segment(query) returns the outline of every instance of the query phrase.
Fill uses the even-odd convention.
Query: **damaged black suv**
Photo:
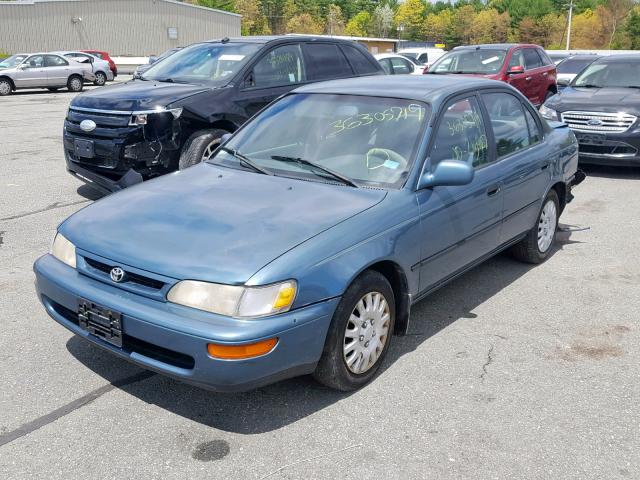
[[[157,63],[139,79],[94,90],[78,96],[71,102],[64,126],[64,151],[69,172],[103,191],[115,191],[144,180],[193,165],[207,159],[223,140],[223,136],[236,130],[253,115],[279,96],[303,84],[332,79],[384,73],[380,65],[363,46],[351,41],[320,37],[282,36],[278,37],[244,37],[206,42],[192,45]]]

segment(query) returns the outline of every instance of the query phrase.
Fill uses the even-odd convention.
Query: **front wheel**
[[[201,130],[197,131],[190,136],[182,147],[182,151],[179,160],[179,169],[182,170],[207,160],[212,156],[213,152],[217,149],[221,142],[221,137],[230,132],[220,129],[211,129],[209,130]]]
[[[352,283],[343,296],[333,316],[321,358],[314,373],[316,380],[327,386],[338,390],[349,391],[359,388],[368,382],[376,374],[388,349],[395,322],[395,301],[393,291],[387,279],[376,271],[366,271]]]
[[[555,190],[550,190],[544,201],[535,226],[530,230],[525,238],[511,248],[510,252],[515,258],[524,262],[537,264],[541,263],[547,259],[552,249],[558,224],[559,212],[559,201],[558,196]]]
[[[10,94],[12,90],[12,86],[10,82],[8,80],[4,79],[0,79],[0,96],[5,96]]]
[[[67,88],[69,91],[74,92],[81,92],[83,89],[83,80],[80,76],[74,75],[68,79]]]
[[[104,86],[106,83],[107,79],[106,75],[102,72],[98,72],[95,74],[94,85],[99,86]]]

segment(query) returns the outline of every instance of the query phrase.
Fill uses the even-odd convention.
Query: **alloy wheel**
[[[557,209],[555,203],[550,199],[544,206],[541,213],[538,225],[538,234],[537,241],[540,252],[545,253],[550,247],[553,241],[556,229],[557,215]]]
[[[218,147],[220,144],[220,139],[214,139],[208,144],[203,153],[202,160],[202,161],[206,161],[210,159],[212,156],[214,152]]]
[[[353,374],[363,374],[373,367],[380,357],[388,340],[389,328],[391,318],[389,305],[384,295],[378,292],[369,292],[358,301],[349,318],[344,336],[343,357],[347,367]]]
[[[0,95],[8,95],[11,91],[11,86],[8,81],[3,81],[1,82],[0,83]]]

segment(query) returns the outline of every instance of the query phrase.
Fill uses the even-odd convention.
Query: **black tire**
[[[57,87],[51,87],[47,88],[48,90],[48,91],[52,92],[56,92],[60,89]]]
[[[204,154],[208,147],[217,147],[221,140],[221,137],[230,132],[220,129],[212,129],[208,130],[201,130],[197,131],[190,136],[184,144],[180,155],[178,169],[182,170],[202,162]]]
[[[536,223],[532,229],[528,232],[525,238],[511,248],[509,252],[514,258],[527,263],[538,264],[544,262],[548,257],[553,249],[560,211],[558,195],[556,191],[552,189],[547,195],[538,214]],[[556,212],[554,225],[546,226],[552,228],[551,242],[546,249],[542,250],[539,245],[538,237],[540,232],[543,228],[542,224],[545,208],[549,202],[553,203]]]
[[[102,72],[96,72],[95,74],[94,85],[99,86],[103,86],[106,84],[107,80],[107,76]]]
[[[83,79],[81,76],[77,75],[73,75],[69,77],[67,84],[67,88],[70,92],[74,92],[77,93],[82,91],[83,89]]]
[[[322,355],[313,375],[317,381],[331,388],[343,391],[350,391],[360,388],[374,377],[388,351],[395,321],[395,301],[393,291],[387,279],[378,272],[368,270],[359,276],[348,288],[342,298],[333,316],[327,335]],[[362,373],[354,373],[347,365],[346,355],[344,354],[345,336],[348,325],[353,323],[349,319],[360,301],[366,294],[375,292],[380,293],[388,304],[388,311],[389,317],[388,328],[381,353],[370,368]],[[361,343],[366,340],[361,335],[358,340],[354,339],[353,342],[359,341]]]
[[[0,96],[5,96],[10,95],[13,89],[11,82],[9,80],[2,78],[4,79],[0,79]]]

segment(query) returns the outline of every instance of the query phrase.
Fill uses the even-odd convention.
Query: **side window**
[[[320,80],[338,78],[352,76],[353,74],[352,70],[341,51],[336,44],[320,43],[311,43],[303,45],[308,59],[313,80]]]
[[[45,58],[45,65],[48,67],[52,67],[65,66],[70,64],[66,61],[66,60],[61,57],[54,55],[46,55]]]
[[[417,60],[425,64],[429,63],[428,62],[428,53],[421,53],[417,58]]]
[[[538,124],[529,110],[525,106],[524,110],[529,132],[529,140],[530,144],[534,144],[540,141],[542,137]]]
[[[536,50],[532,48],[524,48],[523,52],[526,68],[528,70],[537,68],[542,66],[542,61]]]
[[[369,58],[362,52],[355,47],[348,45],[342,45],[341,48],[358,75],[365,75],[375,73],[379,71]]]
[[[499,159],[525,148],[530,145],[530,136],[527,122],[521,101],[514,96],[506,93],[494,93],[481,95],[487,108],[496,143],[497,153]]]
[[[44,56],[40,55],[36,55],[31,57],[25,62],[28,64],[29,68],[41,68],[45,66],[44,60]]]
[[[379,61],[386,74],[390,75],[394,73],[393,70],[390,59],[388,58],[384,58]]]
[[[409,74],[413,72],[413,68],[411,63],[407,60],[397,57],[393,57],[390,59],[395,74]]]
[[[522,50],[517,50],[512,54],[508,67],[509,69],[513,67],[520,66],[524,68],[525,67],[525,63]]]
[[[261,88],[281,86],[299,83],[305,81],[305,73],[301,50],[299,45],[286,45],[276,48],[267,53],[254,67],[252,77],[251,86]]]
[[[488,163],[488,146],[485,126],[477,100],[472,97],[454,101],[449,104],[442,115],[435,137],[434,144],[430,155],[431,167],[443,160],[462,160],[475,167],[479,167]]]

